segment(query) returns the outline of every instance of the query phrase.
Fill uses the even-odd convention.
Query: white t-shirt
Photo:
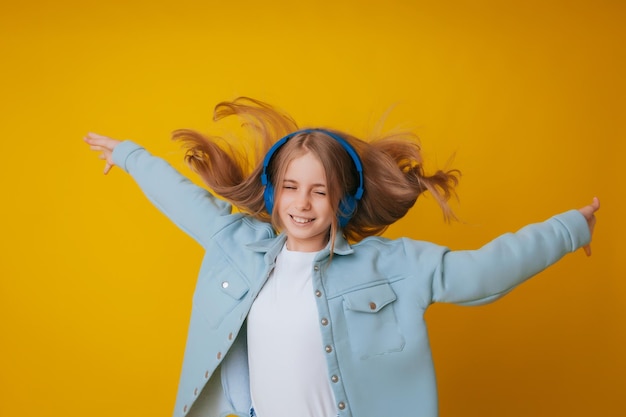
[[[287,250],[285,246],[277,258],[275,268],[253,304],[248,317],[247,328],[251,391],[253,406],[258,417],[336,417],[337,410],[330,385],[312,283],[312,266],[316,252],[296,252]]]

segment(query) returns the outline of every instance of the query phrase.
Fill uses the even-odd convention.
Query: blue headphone
[[[347,193],[341,200],[338,220],[341,227],[345,227],[354,213],[358,200],[360,200],[364,191],[364,185],[362,164],[358,155],[352,146],[343,138],[329,131],[321,129],[306,129],[291,133],[277,141],[270,149],[265,156],[263,163],[263,168],[261,178],[261,183],[265,186],[264,195],[266,210],[271,215],[274,204],[274,186],[269,180],[267,169],[271,159],[278,149],[294,136],[301,133],[305,133],[320,132],[336,140],[348,153],[352,159],[358,173],[359,183],[356,192],[352,195]]]

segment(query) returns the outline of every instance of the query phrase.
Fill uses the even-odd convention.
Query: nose
[[[310,200],[310,196],[308,192],[303,191],[303,192],[298,193],[297,198],[296,196],[295,205],[296,209],[301,210],[307,210],[311,207]]]

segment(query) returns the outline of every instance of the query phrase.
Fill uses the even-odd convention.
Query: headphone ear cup
[[[339,207],[339,212],[338,219],[340,227],[345,227],[353,215],[356,208],[357,202],[354,196],[347,194],[341,200]]]
[[[274,188],[270,181],[268,182],[264,190],[264,196],[265,204],[267,212],[271,215],[272,213],[273,208],[274,204]]]

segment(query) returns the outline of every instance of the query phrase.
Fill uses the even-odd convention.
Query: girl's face
[[[336,215],[328,196],[328,188],[325,172],[321,163],[317,157],[309,152],[294,159],[288,164],[283,183],[275,185],[279,188],[275,206],[278,211],[279,218],[287,236],[287,248],[292,251],[313,252],[323,249],[329,240],[329,232],[331,224]]]

